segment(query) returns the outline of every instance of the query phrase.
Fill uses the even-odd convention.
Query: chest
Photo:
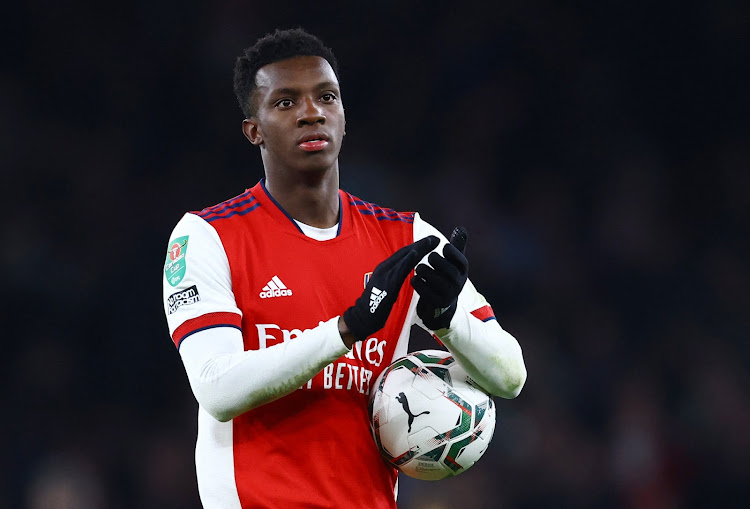
[[[303,236],[275,230],[272,224],[264,228],[252,227],[236,235],[227,251],[235,300],[243,315],[242,326],[246,349],[259,349],[296,338],[302,331],[318,326],[320,322],[342,314],[363,292],[368,275],[404,241],[364,229],[359,232],[321,242]]]

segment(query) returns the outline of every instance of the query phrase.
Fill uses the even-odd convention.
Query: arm
[[[516,339],[499,325],[489,305],[477,307],[473,313],[468,310],[474,307],[481,296],[468,280],[462,291],[457,308],[448,328],[439,329],[433,332],[453,355],[470,376],[489,392],[497,396],[509,399],[517,397],[525,383],[527,374],[520,346]],[[491,313],[491,318],[480,319],[483,313]]]
[[[520,346],[514,337],[503,329],[497,321],[491,308],[485,299],[467,278],[468,266],[461,250],[446,248],[448,242],[435,228],[424,221],[417,214],[414,224],[415,239],[427,235],[437,235],[442,240],[438,252],[453,251],[444,258],[435,252],[431,253],[425,263],[430,269],[417,267],[417,275],[412,282],[422,302],[417,307],[419,325],[431,332],[444,344],[470,376],[490,393],[505,398],[514,398],[520,393],[527,375]],[[447,307],[454,298],[453,307],[446,313],[453,312],[452,316],[441,315],[436,319],[434,314]],[[466,267],[451,268],[464,263]],[[445,275],[438,270],[445,268]]]
[[[225,422],[247,411],[280,398],[298,389],[330,363],[346,353],[349,349],[342,340],[338,327],[339,317],[335,317],[312,329],[306,330],[295,339],[260,350],[245,351],[241,331],[231,328],[213,328],[198,332],[185,340],[179,350],[190,384],[196,399],[206,411],[219,421]]]
[[[369,284],[360,298],[343,315],[332,318],[311,329],[306,330],[292,340],[263,349],[245,351],[241,328],[241,312],[237,307],[232,289],[229,263],[219,236],[209,224],[197,216],[187,213],[175,228],[170,246],[181,245],[181,249],[168,254],[163,278],[165,311],[173,341],[178,348],[192,389],[197,401],[207,412],[219,421],[227,421],[247,411],[290,394],[312,378],[326,366],[347,352],[355,341],[363,339],[383,327],[405,278],[423,256],[437,245],[437,238],[425,239],[398,251],[375,268]],[[383,291],[384,297],[375,308],[370,302],[370,294],[375,284]]]
[[[178,223],[173,232],[166,260],[163,281],[164,306],[170,333],[179,351],[193,392],[200,405],[217,420],[227,421],[251,409],[279,398],[299,388],[328,364],[347,352],[351,346],[351,337],[344,336],[349,342],[342,341],[337,317],[303,333],[293,340],[261,350],[245,351],[241,328],[242,313],[237,306],[232,288],[229,263],[219,236],[210,224],[194,214],[186,214]]]

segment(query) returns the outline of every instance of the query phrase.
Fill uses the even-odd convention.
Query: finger
[[[435,270],[448,276],[456,279],[461,276],[461,268],[452,263],[442,256],[435,252],[433,252],[428,257],[428,262]]]
[[[413,250],[413,245],[411,244],[403,247],[398,250],[392,254],[378,265],[378,268],[381,268],[385,270],[389,269],[393,267],[398,263],[405,257],[409,255]]]
[[[428,253],[436,248],[439,244],[439,239],[435,236],[429,236],[416,241],[413,243],[403,247],[398,251],[396,253],[411,251],[415,251],[420,257],[420,259]]]
[[[415,244],[409,244],[404,246],[392,254],[378,265],[375,270],[386,271],[392,270],[407,257],[410,253],[414,252],[415,248]]]
[[[465,255],[452,244],[445,244],[443,251],[443,255],[445,259],[458,269],[461,274],[466,274],[468,271],[468,260]]]
[[[423,263],[419,263],[421,264],[417,265],[415,271],[417,276],[424,280],[429,279],[434,271],[431,267]]]
[[[420,300],[435,307],[439,307],[438,300],[439,302],[439,296],[427,282],[418,276],[414,276],[411,280],[411,285],[420,296]]]
[[[398,281],[402,283],[405,279],[414,269],[414,268],[419,262],[421,258],[416,250],[412,250],[404,257],[400,260],[396,266],[392,269],[395,274]]]
[[[415,252],[417,256],[416,260],[408,263],[412,266],[406,272],[414,268],[416,264],[420,260],[428,253],[439,245],[439,239],[434,236],[429,236],[402,247],[380,263],[375,270],[386,271],[394,269],[396,265],[402,262],[410,253]],[[404,273],[404,278],[407,276]]]
[[[468,232],[465,228],[461,226],[456,226],[453,231],[450,238],[450,244],[454,246],[456,249],[462,253],[464,253],[468,237]]]
[[[433,290],[437,295],[450,295],[454,293],[455,282],[452,279],[445,275],[424,264],[420,264],[417,268],[416,272],[416,276],[426,283],[424,284]],[[441,300],[445,300],[444,296]]]
[[[439,245],[440,242],[437,236],[431,235],[412,244],[419,256],[420,260]]]

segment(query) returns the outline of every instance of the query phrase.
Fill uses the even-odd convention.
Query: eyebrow
[[[296,95],[300,93],[300,88],[285,88],[279,88],[272,91],[271,95],[275,96],[280,95]],[[322,90],[328,88],[334,88],[338,90],[338,84],[334,82],[330,81],[326,81],[318,84],[313,88],[316,90]]]

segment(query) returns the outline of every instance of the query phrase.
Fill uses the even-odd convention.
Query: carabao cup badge
[[[189,236],[183,236],[174,239],[170,242],[170,246],[166,257],[164,270],[167,280],[172,287],[174,287],[181,282],[185,275],[186,269],[186,262],[185,258],[187,250]]]

